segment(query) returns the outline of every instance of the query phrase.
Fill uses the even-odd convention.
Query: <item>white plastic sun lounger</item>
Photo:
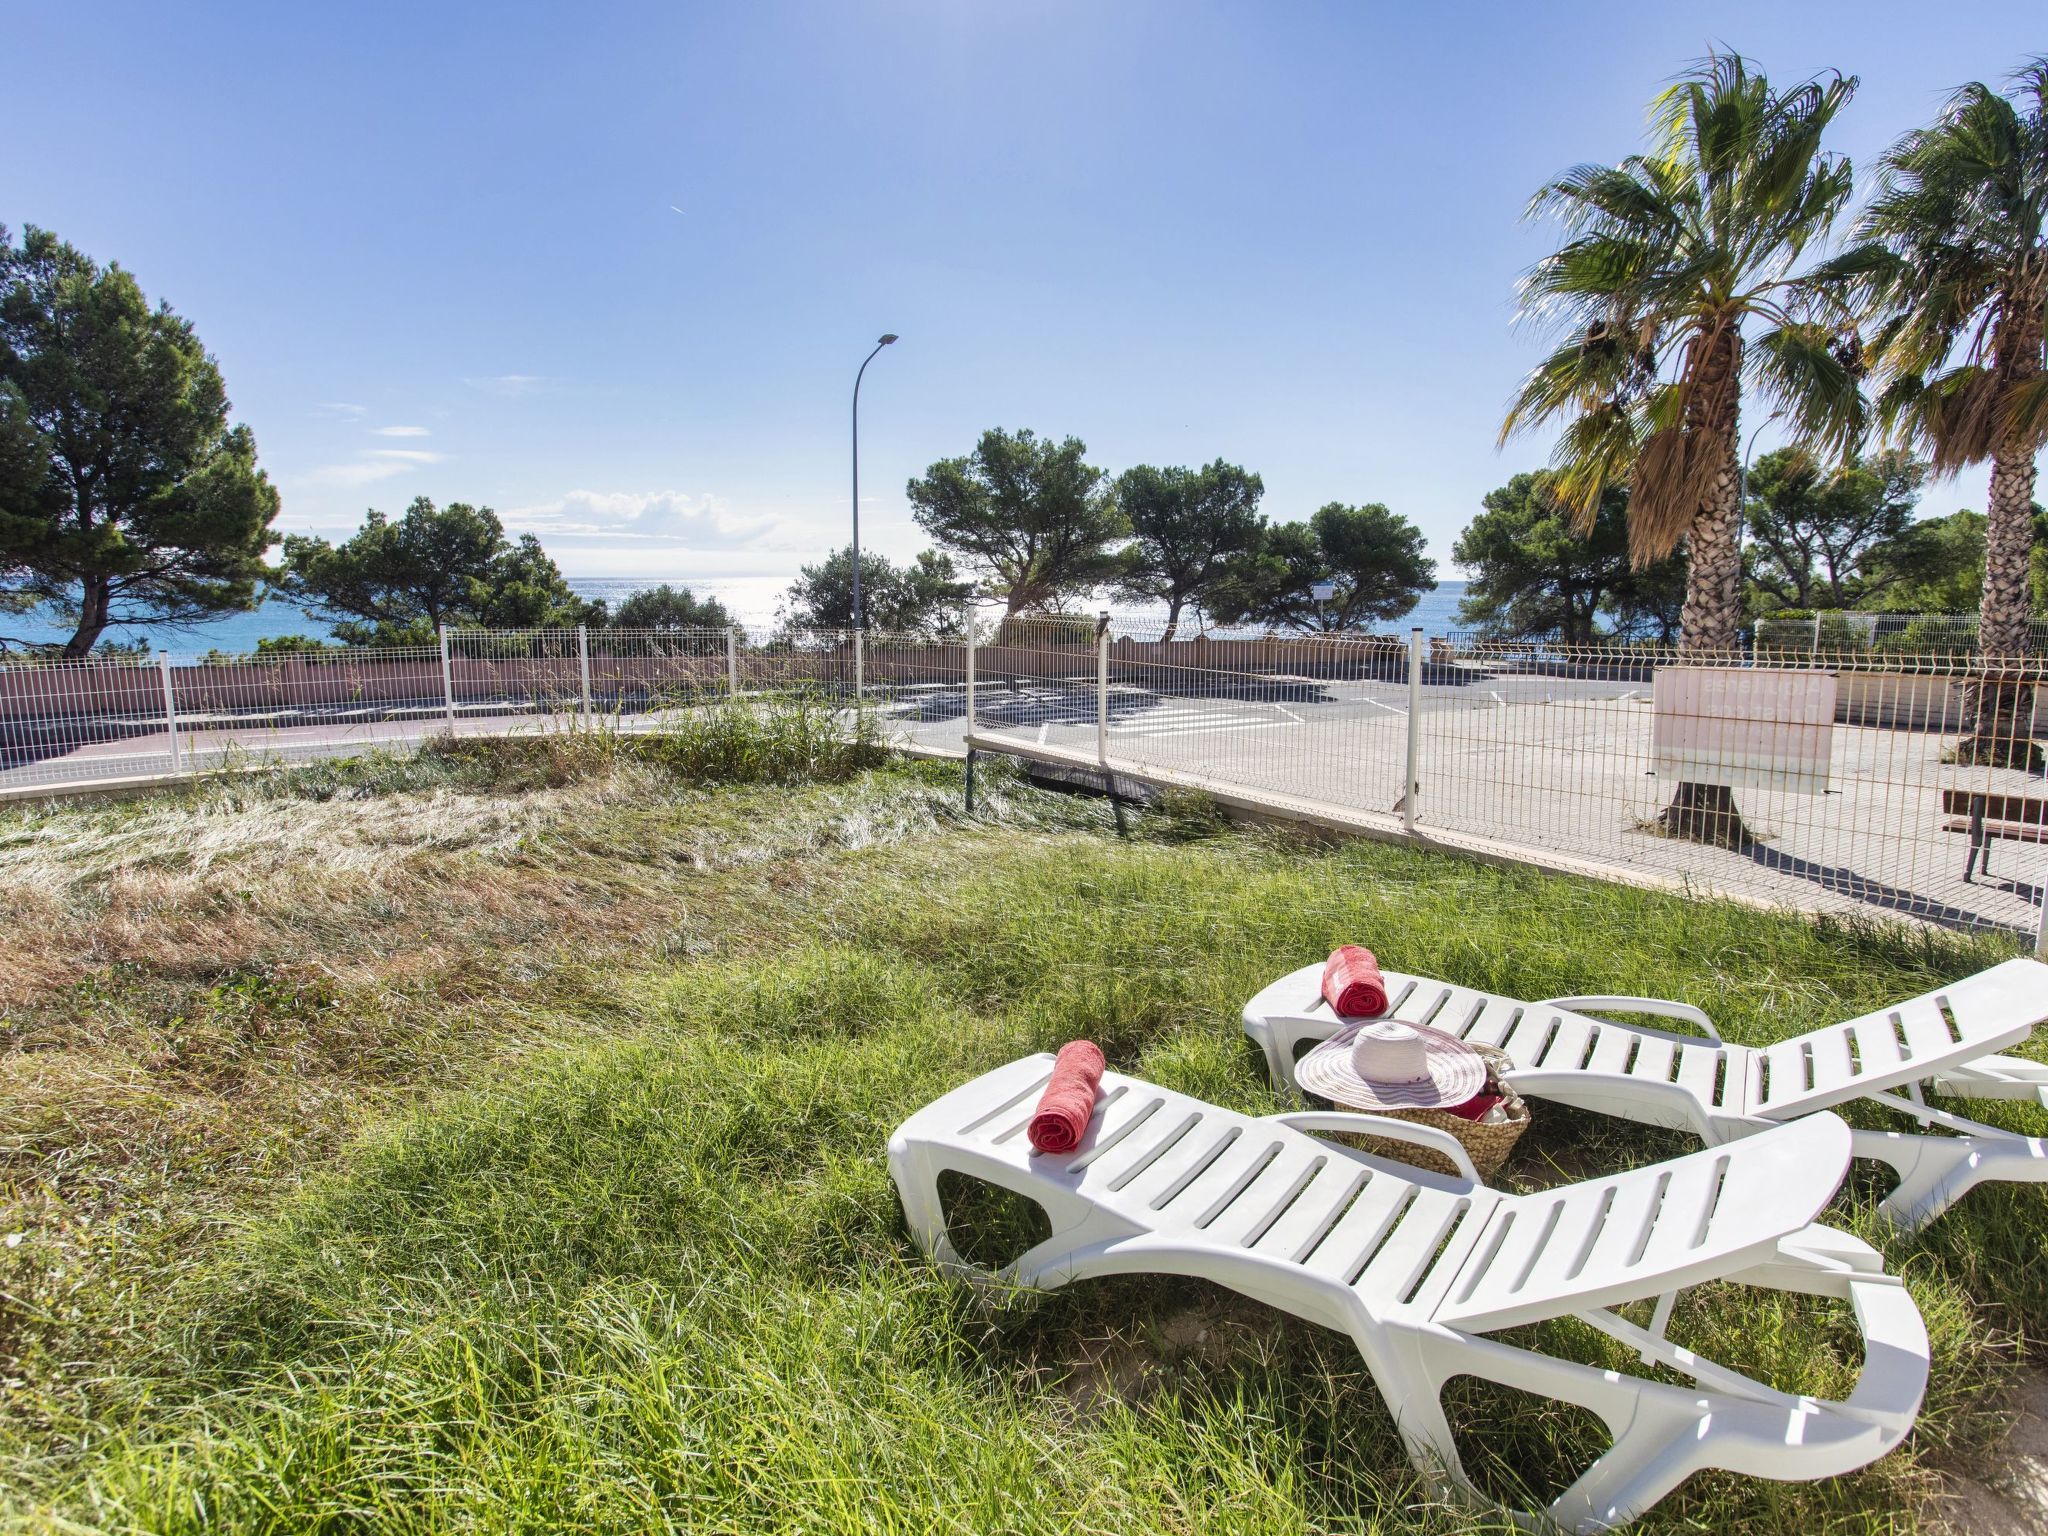
[[[1633,1519],[1695,1471],[1712,1466],[1782,1480],[1835,1476],[1866,1464],[1899,1443],[1914,1422],[1929,1368],[1927,1335],[1912,1299],[1866,1243],[1811,1221],[1833,1194],[1849,1162],[1849,1131],[1828,1113],[1656,1166],[1530,1195],[1503,1195],[1471,1178],[1436,1175],[1307,1134],[1319,1130],[1364,1131],[1413,1141],[1464,1159],[1449,1134],[1395,1119],[1326,1111],[1251,1118],[1117,1073],[1106,1074],[1091,1126],[1072,1154],[1036,1155],[1024,1132],[1054,1061],[1040,1054],[989,1072],[913,1115],[890,1139],[889,1161],[915,1241],[942,1264],[980,1278],[949,1240],[938,1180],[952,1170],[1036,1200],[1053,1232],[993,1278],[1042,1289],[1113,1273],[1168,1273],[1202,1277],[1348,1335],[1363,1354],[1417,1468],[1442,1491],[1470,1491],[1439,1397],[1447,1379],[1468,1374],[1585,1406],[1613,1431],[1614,1444],[1550,1506],[1549,1517],[1570,1530],[1599,1530]],[[1848,1299],[1865,1339],[1865,1361],[1853,1395],[1841,1402],[1787,1395],[1675,1345],[1664,1334],[1677,1292],[1711,1279]],[[1573,1315],[1690,1381],[1682,1386],[1573,1362],[1487,1337],[1504,1328]],[[1659,1298],[1647,1328],[1616,1315],[1616,1304]]]
[[[1562,997],[1530,1003],[1423,978],[1388,972],[1389,1016],[1504,1049],[1516,1064],[1511,1079],[1519,1092],[1646,1123],[1693,1129],[1711,1146],[1864,1097],[1918,1120],[1926,1132],[1854,1131],[1852,1155],[1885,1162],[1900,1176],[1880,1210],[1901,1229],[1916,1231],[1976,1184],[1989,1180],[2048,1182],[2048,1143],[1927,1106],[1920,1085],[1964,1097],[2032,1100],[2048,1107],[2048,1066],[1995,1053],[2024,1039],[2048,1014],[2048,965],[2018,958],[1907,1002],[1757,1049],[1722,1041],[1706,1013],[1688,1004],[1634,997]],[[1262,1047],[1274,1084],[1294,1092],[1293,1066],[1304,1044],[1330,1038],[1346,1026],[1320,995],[1321,964],[1295,971],[1261,991],[1243,1010],[1243,1029]],[[1649,1014],[1687,1021],[1705,1033],[1703,1037],[1593,1017],[1608,1012]]]

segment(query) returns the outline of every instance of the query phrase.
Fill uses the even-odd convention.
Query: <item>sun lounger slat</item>
[[[1653,1082],[1671,1082],[1673,1077],[1672,1070],[1677,1049],[1675,1042],[1655,1036],[1637,1035],[1634,1059],[1628,1070],[1631,1075]]]
[[[1695,1094],[1705,1103],[1713,1103],[1717,1078],[1721,1064],[1722,1053],[1708,1047],[1689,1045],[1677,1046],[1679,1060],[1675,1082]]]
[[[1488,1002],[1480,1017],[1464,1037],[1472,1043],[1500,1047],[1520,1021],[1526,1010],[1521,1005],[1507,999],[1491,998]]]
[[[1563,1016],[1560,1010],[1539,1006],[1524,1008],[1518,1022],[1501,1044],[1518,1068],[1531,1066],[1560,1026]]]
[[[1579,1015],[1559,1014],[1557,1027],[1547,1047],[1527,1065],[1548,1070],[1574,1070],[1583,1066],[1595,1032],[1598,1026],[1589,1019]]]
[[[1387,1172],[1375,1172],[1325,1237],[1304,1260],[1305,1269],[1348,1284],[1362,1272],[1416,1192],[1415,1184]]]
[[[1105,1096],[1106,1102],[1098,1106],[1087,1133],[1073,1155],[1073,1167],[1077,1172],[1114,1156],[1127,1140],[1137,1135],[1166,1102],[1157,1092],[1134,1090]]]
[[[1274,1164],[1284,1144],[1280,1138],[1249,1130],[1231,1141],[1224,1151],[1177,1190],[1155,1198],[1154,1209],[1176,1221],[1186,1221],[1203,1230],[1225,1215]]]
[[[1390,1308],[1421,1300],[1418,1288],[1441,1258],[1449,1264],[1444,1282],[1470,1244],[1469,1237],[1461,1246],[1457,1241],[1459,1224],[1467,1220],[1474,1206],[1469,1197],[1421,1187],[1399,1223],[1352,1284],[1372,1296],[1376,1307]],[[1494,1202],[1485,1202],[1489,1213]]]
[[[1290,1206],[1256,1237],[1252,1246],[1260,1253],[1292,1262],[1303,1260],[1322,1239],[1371,1175],[1371,1171],[1350,1159],[1334,1155],[1325,1160]]]
[[[1208,1112],[1198,1112],[1201,1118],[1152,1163],[1118,1191],[1130,1201],[1157,1210],[1220,1157],[1224,1156],[1243,1135],[1242,1128]]]
[[[1617,1073],[1623,1071],[1631,1053],[1634,1038],[1629,1030],[1618,1028],[1602,1028],[1599,1033],[1591,1054],[1586,1063],[1587,1071]]]
[[[1329,1160],[1327,1153],[1289,1141],[1275,1141],[1272,1156],[1256,1167],[1239,1192],[1221,1204],[1209,1202],[1214,1214],[1197,1224],[1220,1241],[1250,1247],[1298,1196]]]

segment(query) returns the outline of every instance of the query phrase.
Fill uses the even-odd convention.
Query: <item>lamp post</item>
[[[858,406],[860,385],[867,366],[882,349],[898,340],[895,333],[884,333],[857,372],[852,405],[852,582],[851,594],[852,626],[857,633],[863,626],[860,583],[859,511],[858,500]]]

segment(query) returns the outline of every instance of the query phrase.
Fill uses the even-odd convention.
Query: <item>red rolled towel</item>
[[[1502,1094],[1483,1092],[1460,1104],[1441,1106],[1446,1112],[1474,1122],[1482,1121],[1491,1109],[1505,1100]]]
[[[1345,945],[1332,952],[1325,964],[1322,982],[1322,994],[1337,1015],[1348,1018],[1375,1018],[1385,1013],[1389,1005],[1385,980],[1372,952],[1356,945]]]
[[[1067,1042],[1058,1052],[1050,1080],[1029,1123],[1028,1138],[1038,1152],[1052,1154],[1073,1152],[1089,1125],[1105,1064],[1101,1049],[1088,1040]]]

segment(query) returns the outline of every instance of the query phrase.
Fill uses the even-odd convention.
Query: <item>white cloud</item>
[[[500,396],[513,397],[530,394],[545,382],[543,376],[519,373],[510,373],[493,376],[468,377],[463,381],[472,387]]]
[[[307,484],[331,486],[358,486],[395,478],[414,468],[444,460],[447,455],[424,450],[375,449],[362,451],[354,461],[318,467],[304,477]]]
[[[431,435],[429,429],[420,426],[402,425],[394,425],[372,429],[372,435],[393,438],[422,438]]]
[[[325,402],[316,406],[313,413],[318,416],[353,418],[363,416],[367,408],[360,404],[341,402]]]
[[[549,502],[514,508],[503,515],[507,528],[551,538],[597,539],[632,544],[656,543],[695,550],[729,550],[747,547],[776,547],[784,530],[774,518],[736,514],[716,497],[671,491],[607,492],[577,489]]]

